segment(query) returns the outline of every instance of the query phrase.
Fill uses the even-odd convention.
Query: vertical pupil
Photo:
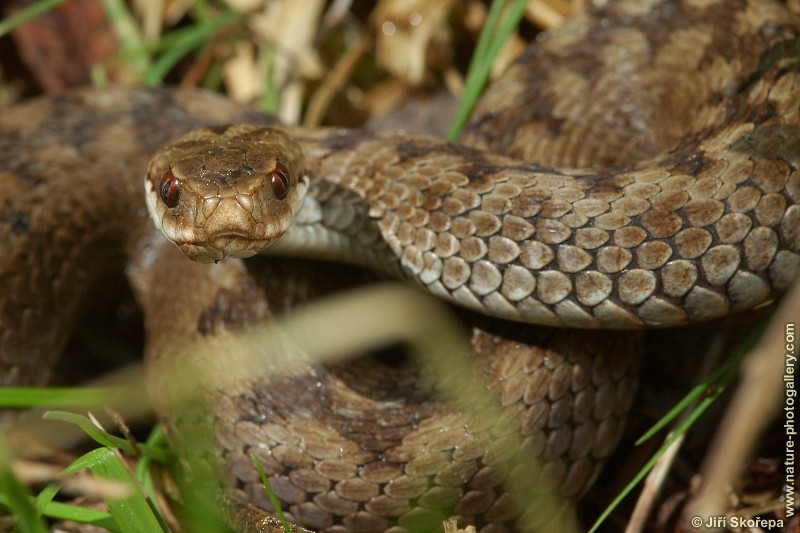
[[[289,180],[286,168],[278,162],[274,171],[271,177],[271,185],[276,198],[282,200],[288,196]]]

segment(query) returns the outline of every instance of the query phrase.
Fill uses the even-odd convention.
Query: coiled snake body
[[[125,267],[145,316],[152,390],[157,405],[167,406],[173,385],[162,371],[177,339],[200,339],[214,347],[216,337],[267,317],[289,271],[274,266],[264,293],[239,259],[208,265],[189,262],[151,230],[138,178],[152,152],[146,180],[151,217],[184,252],[201,261],[248,255],[284,234],[270,250],[363,263],[415,280],[435,295],[482,314],[536,324],[596,329],[673,326],[715,318],[767,302],[791,284],[800,265],[798,16],[771,1],[732,1],[624,3],[578,17],[536,44],[487,93],[461,145],[424,137],[362,131],[290,130],[297,145],[286,134],[259,126],[210,126],[156,149],[198,125],[263,123],[261,116],[203,92],[118,89],[76,92],[16,106],[0,117],[1,237],[0,363],[5,383],[41,383],[75,323],[93,280],[102,269]],[[535,331],[500,321],[472,334],[477,363],[497,389],[510,418],[517,420],[522,445],[504,453],[502,433],[486,451],[480,428],[450,411],[405,374],[368,363],[348,375],[308,366],[271,385],[255,378],[232,389],[210,391],[208,419],[219,429],[214,447],[234,496],[267,507],[248,455],[260,455],[293,521],[322,531],[429,529],[450,513],[498,532],[512,527],[525,510],[502,485],[506,478],[525,478],[526,472],[504,472],[500,465],[512,455],[542,456],[545,473],[568,499],[579,496],[613,448],[630,399],[635,337]],[[183,418],[167,411],[165,421],[173,432]],[[354,383],[353,373],[365,374],[368,385]],[[222,371],[226,360],[205,362]]]

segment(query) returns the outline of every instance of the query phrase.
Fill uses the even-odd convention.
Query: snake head
[[[309,181],[306,175],[301,149],[286,132],[279,129],[252,125],[203,127],[179,138],[157,151],[151,159],[145,181],[147,204],[151,216],[162,233],[191,259],[200,262],[218,261],[226,256],[248,257],[258,253],[280,238],[291,225],[305,195]]]

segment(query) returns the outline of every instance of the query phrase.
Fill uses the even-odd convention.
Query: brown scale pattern
[[[360,386],[347,388],[338,373],[318,370],[310,377],[302,372],[285,380],[256,385],[238,396],[221,391],[211,400],[219,413],[238,413],[235,425],[224,419],[216,423],[234,497],[272,510],[249,455],[255,452],[270,475],[270,483],[291,520],[317,531],[434,531],[447,516],[458,516],[462,524],[484,524],[484,531],[510,531],[524,509],[533,510],[546,496],[520,508],[515,494],[529,499],[530,489],[546,477],[564,498],[577,498],[597,475],[604,459],[613,451],[633,395],[638,337],[624,336],[611,340],[592,333],[532,333],[501,336],[475,329],[472,345],[485,378],[496,387],[507,418],[504,422],[452,412],[415,373],[383,367],[365,359],[349,364],[359,376]],[[528,461],[538,456],[544,463],[538,475]],[[381,397],[373,398],[374,393],[353,395],[353,390],[381,391]],[[518,493],[508,491],[507,478],[515,479]],[[557,515],[540,517],[545,523],[564,519]],[[506,432],[518,427],[519,439]],[[298,404],[311,412],[299,413]],[[509,462],[516,467],[504,474]]]
[[[641,12],[626,3],[603,10],[604,26],[596,27],[597,14],[578,17],[536,45],[488,91],[465,138],[466,143],[544,164],[583,167],[580,171],[539,166],[425,138],[410,139],[390,134],[371,139],[354,133],[297,134],[312,159],[311,172],[356,191],[368,202],[370,214],[405,274],[441,297],[480,312],[509,319],[556,326],[625,329],[649,326],[666,327],[712,319],[759,305],[786,289],[800,266],[798,189],[800,78],[795,71],[797,20],[779,5],[759,2],[712,2],[704,9],[665,2],[652,12]],[[344,157],[338,146],[348,146]]]
[[[4,185],[0,194],[0,248],[4,257],[0,280],[0,381],[9,384],[41,384],[46,380],[54,360],[60,352],[81,311],[94,280],[104,272],[123,269],[124,258],[141,235],[150,233],[139,176],[153,150],[190,129],[222,120],[264,121],[260,115],[204,94],[190,95],[163,91],[143,92],[116,89],[105,92],[85,91],[28,102],[4,111],[0,120],[0,175]],[[212,98],[216,108],[205,111]]]
[[[486,314],[547,325],[593,328],[665,327],[711,319],[756,306],[786,289],[798,269],[799,257],[797,190],[800,176],[795,169],[798,132],[786,125],[750,125],[746,129],[726,130],[686,152],[691,158],[698,149],[706,160],[694,175],[681,172],[673,163],[676,152],[659,161],[661,167],[626,170],[599,176],[582,171],[575,176],[510,162],[500,165],[494,161],[485,163],[479,171],[492,179],[474,180],[463,168],[468,155],[451,153],[435,141],[420,140],[414,151],[428,150],[439,171],[433,176],[413,174],[417,162],[396,153],[374,156],[392,137],[359,143],[360,161],[336,171],[345,186],[358,192],[369,201],[369,212],[407,277],[414,278],[437,295]],[[767,143],[775,159],[721,148],[743,143]],[[336,159],[325,161],[325,168],[336,168],[340,162]],[[403,182],[403,175],[415,175],[414,183]],[[786,117],[777,114],[771,119],[782,123]],[[470,172],[479,164],[470,163]]]

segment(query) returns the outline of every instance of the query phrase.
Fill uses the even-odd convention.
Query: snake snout
[[[225,257],[247,258],[256,255],[270,244],[271,241],[255,240],[235,235],[220,235],[212,240],[210,239],[199,244],[189,243],[178,244],[179,249],[190,259],[197,262],[206,263],[219,261]]]
[[[215,199],[213,209],[199,209],[195,211],[193,237],[182,243],[177,242],[178,247],[192,260],[200,262],[217,261],[227,256],[241,258],[250,257],[259,253],[282,236],[290,224],[291,213],[282,216],[273,209],[263,209],[259,207],[263,203],[247,195],[235,194],[230,196]],[[200,203],[207,207],[209,202],[205,200]]]

